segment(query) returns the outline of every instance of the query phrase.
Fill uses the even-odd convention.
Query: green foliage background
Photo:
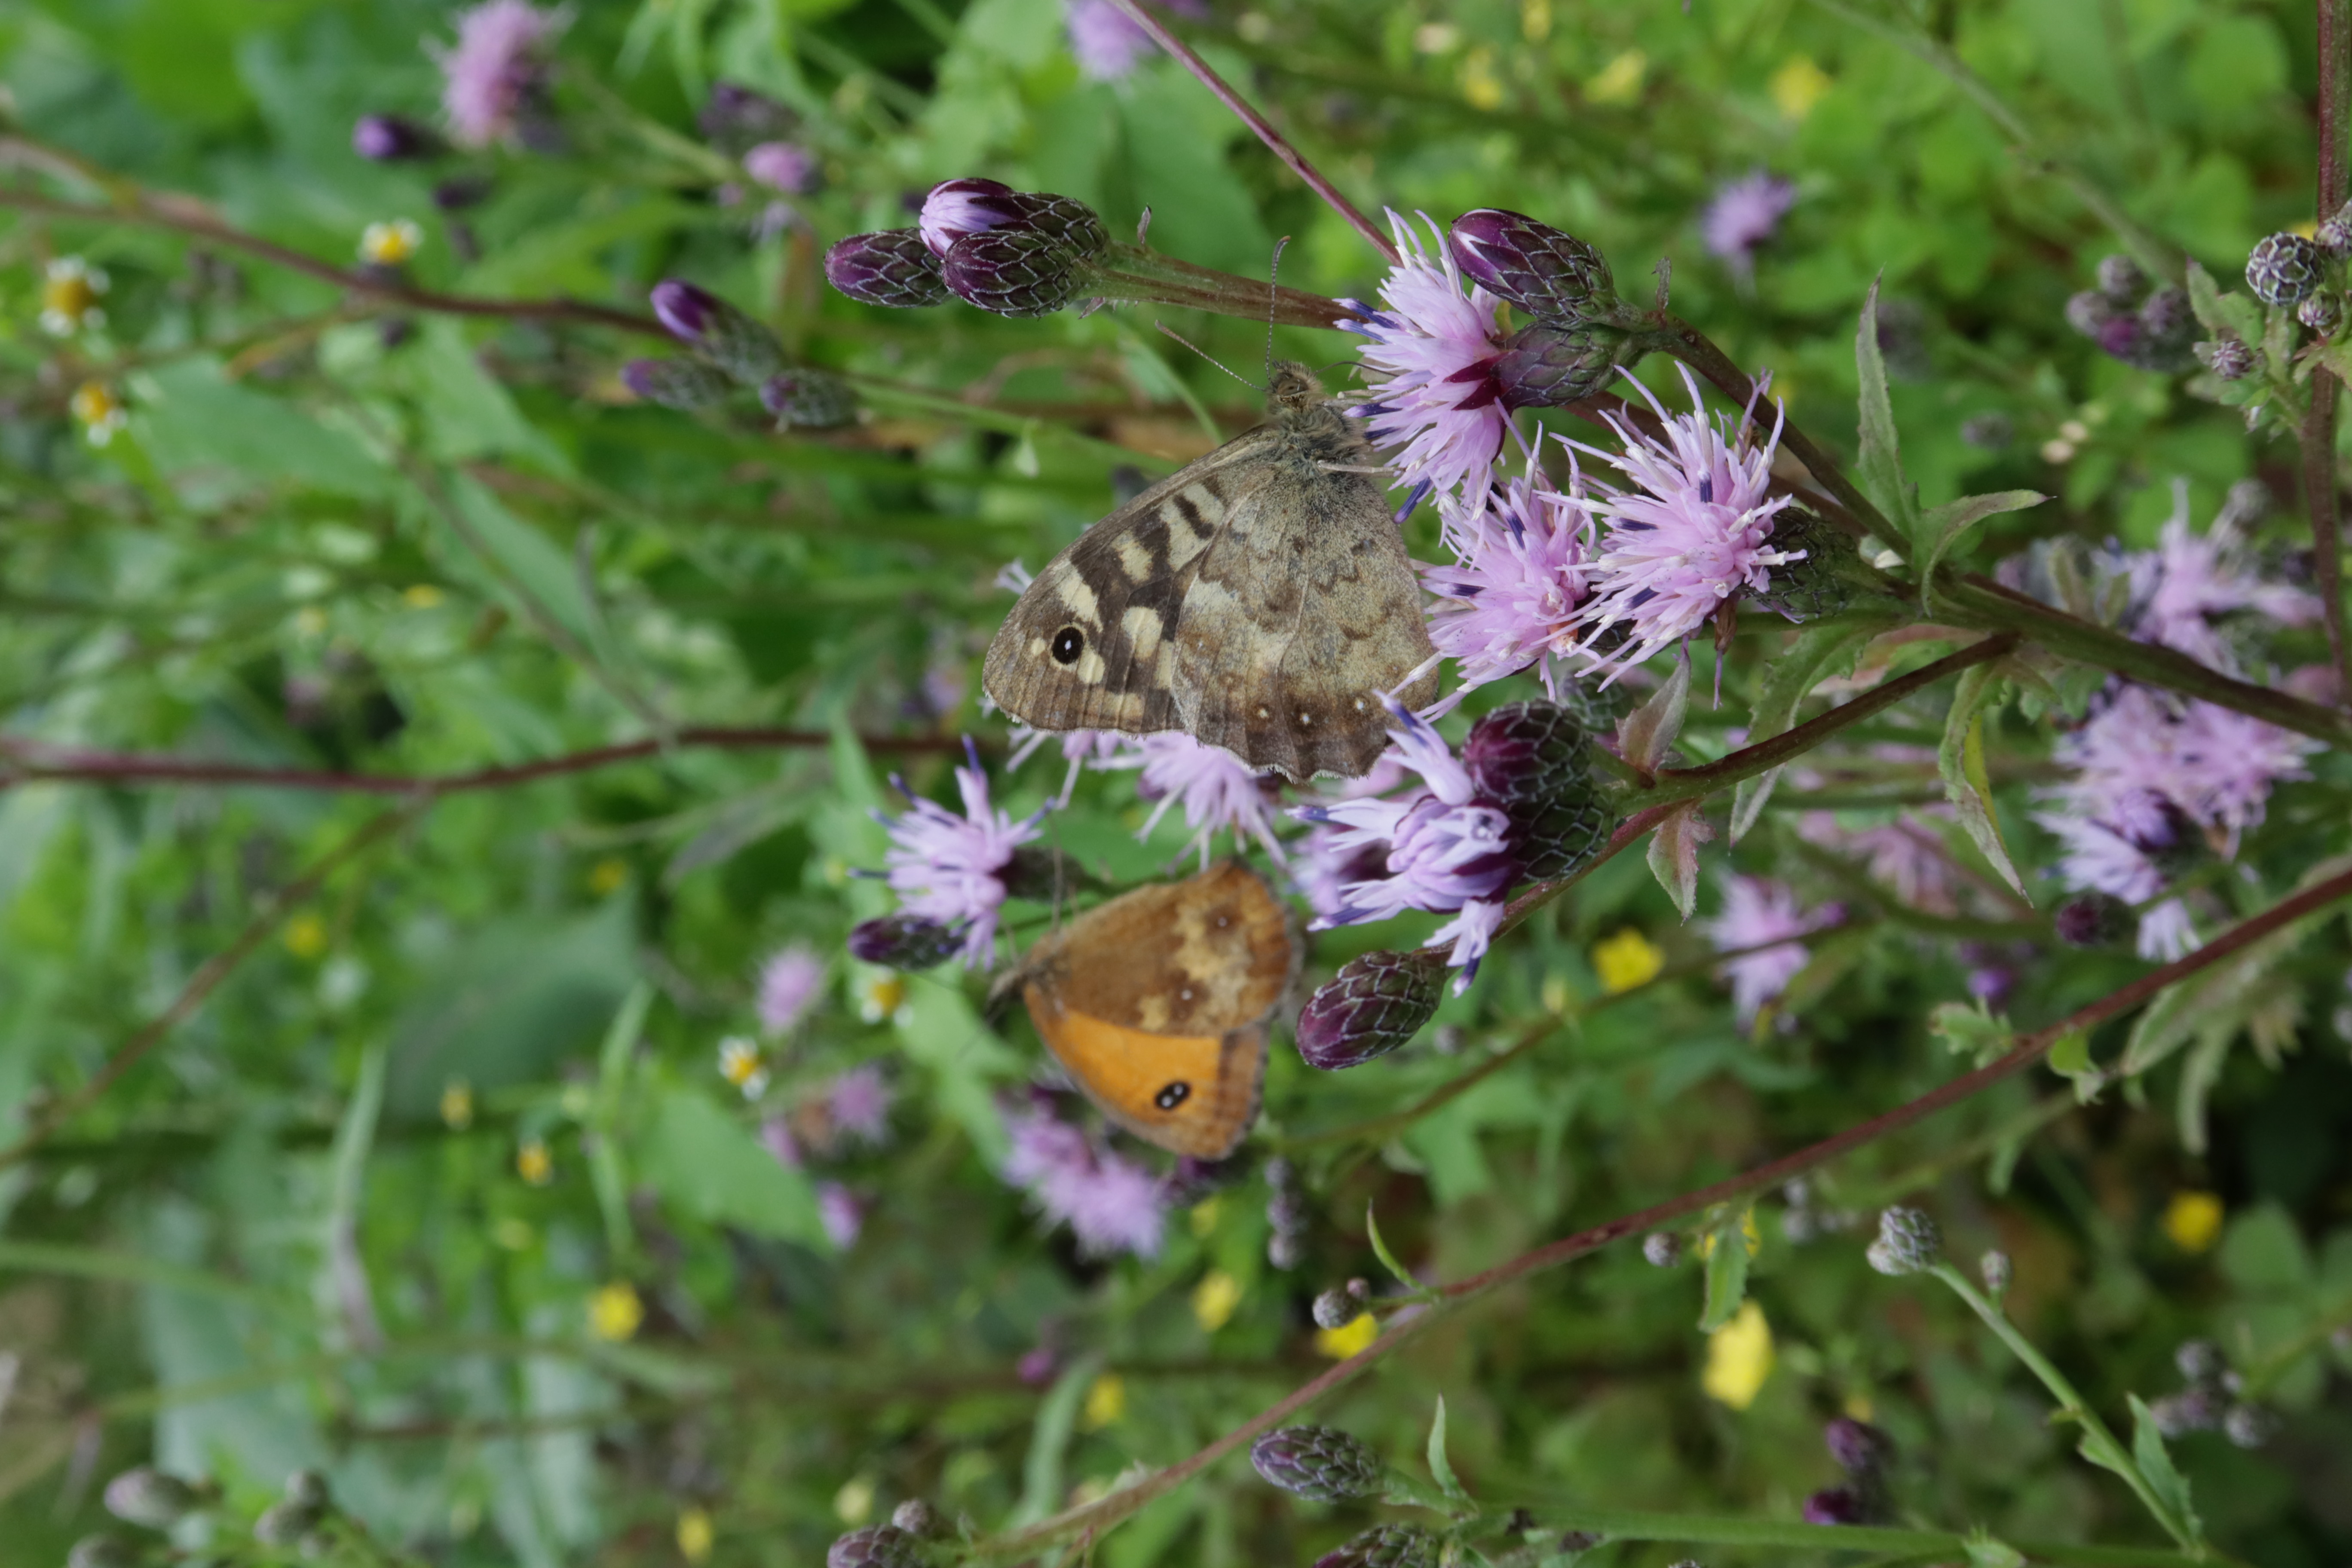
[[[1630,855],[1501,952],[1466,998],[1447,1005],[1461,1055],[1415,1050],[1339,1077],[1276,1048],[1261,1139],[1293,1142],[1316,1216],[1307,1263],[1267,1263],[1257,1173],[1180,1215],[1153,1263],[1091,1264],[992,1173],[1003,1137],[991,1097],[1033,1071],[1027,1032],[991,1032],[954,970],[914,979],[897,1009],[868,1006],[882,973],[837,960],[827,1004],[778,1063],[775,1107],[860,1062],[884,1063],[898,1092],[895,1142],[815,1163],[866,1196],[863,1236],[837,1250],[818,1224],[811,1173],[771,1159],[712,1063],[721,1036],[748,1029],[757,962],[797,937],[833,955],[888,898],[848,872],[879,864],[883,773],[947,787],[938,749],[869,756],[856,738],[1003,740],[977,708],[976,655],[1008,604],[993,574],[1015,556],[1035,565],[1107,510],[1124,465],[1155,475],[1255,416],[1248,395],[1150,331],[1156,318],[1245,370],[1262,330],[1141,308],[1008,322],[963,308],[883,313],[828,291],[824,244],[908,220],[906,197],[950,176],[981,174],[1092,203],[1115,233],[1150,206],[1152,243],[1186,260],[1369,297],[1369,249],[1171,61],[1113,86],[1082,81],[1064,45],[1058,0],[583,0],[560,48],[565,150],[475,160],[493,179],[462,244],[430,196],[449,166],[370,165],[349,150],[362,111],[432,115],[449,8],[409,0],[26,0],[0,12],[0,65],[15,127],[150,190],[199,198],[232,226],[345,265],[365,224],[410,216],[425,226],[413,275],[470,294],[628,308],[659,278],[683,277],[769,320],[796,356],[852,374],[869,417],[826,437],[778,436],[746,404],[705,417],[631,404],[615,374],[653,347],[592,326],[427,315],[394,347],[384,311],[184,232],[28,212],[0,217],[0,701],[8,738],[48,746],[418,776],[508,764],[706,723],[809,731],[822,743],[654,759],[450,795],[335,875],[96,1106],[0,1176],[0,1540],[9,1563],[59,1560],[101,1521],[97,1488],[142,1458],[221,1479],[237,1520],[315,1465],[383,1540],[446,1564],[677,1561],[682,1512],[716,1530],[713,1562],[814,1563],[846,1525],[920,1496],[985,1531],[1183,1456],[1326,1366],[1307,1301],[1355,1274],[1377,1276],[1363,1215],[1412,1267],[1440,1279],[1756,1163],[1942,1081],[1956,1069],[1926,1021],[1964,992],[1969,934],[2035,944],[2010,1013],[2037,1026],[2145,967],[2122,952],[2067,952],[2035,915],[1977,934],[1907,923],[1898,908],[1821,947],[1797,986],[1798,1028],[1748,1037],[1735,1025],[1702,946]],[[1603,250],[1630,297],[1661,256],[1678,312],[1775,374],[1795,420],[1850,453],[1854,318],[1874,278],[1895,321],[1894,400],[1910,473],[1932,503],[2030,487],[2053,504],[1990,521],[1965,548],[1980,566],[2037,537],[2149,543],[2184,480],[2208,519],[2233,480],[2294,494],[2293,450],[2064,324],[2063,303],[2116,244],[2047,161],[2108,192],[2138,224],[2231,280],[2250,245],[2310,222],[2312,9],[2189,0],[1983,0],[1929,7],[1927,26],[2032,131],[2023,149],[1948,79],[1879,30],[1794,0],[1222,0],[1191,34],[1361,205],[1434,216],[1496,205],[1538,215]],[[2016,1258],[2011,1312],[2110,1419],[2178,1385],[2173,1348],[2215,1338],[2286,1417],[2256,1454],[2200,1434],[2174,1446],[2221,1547],[2250,1563],[2341,1561],[2352,1538],[2352,1415],[2332,1333],[2352,1322],[2344,930],[2330,921],[2257,982],[2296,1004],[2214,1015],[2209,1132],[2175,1117],[2181,1058],[2079,1110],[2063,1083],[2018,1082],[1872,1149],[1817,1184],[1816,1204],[1863,1213],[1902,1194],[1944,1217],[1957,1255],[1999,1245]],[[1615,1248],[1442,1324],[1320,1417],[1408,1457],[1442,1393],[1454,1465],[1482,1492],[1792,1520],[1806,1493],[1835,1480],[1819,1429],[1840,1410],[1868,1411],[1899,1443],[1906,1521],[2020,1538],[2161,1544],[2127,1492],[2074,1457],[2046,1399],[1959,1307],[1922,1283],[1870,1273],[1858,1230],[1801,1247],[1764,1211],[1748,1288],[1773,1326],[1778,1363],[1754,1404],[1736,1412],[1703,1394],[1696,1272]],[[10,779],[0,796],[0,1124],[18,1132],[76,1089],[307,868],[401,800],[341,792]],[[1307,1561],[1372,1516],[1273,1492],[1237,1460],[1100,1542],[1107,1568]],[[762,239],[716,184],[692,121],[724,78],[771,93],[824,158],[801,224]],[[2347,762],[2316,757],[2213,889],[2244,914],[2346,846]],[[1719,182],[1768,166],[1800,197],[1748,288],[1706,256],[1696,214]],[[1178,825],[1140,844],[1131,777],[1090,778],[1056,819],[1060,843],[1123,880],[1181,853]],[[48,259],[73,254],[110,275],[104,332],[59,342],[35,320]],[[1415,1104],[1551,1008],[1572,1021],[1539,1048],[1406,1126],[1304,1142]],[[1694,755],[1717,754],[1786,632],[1754,616],[1727,665],[1723,707],[1694,715]],[[1598,1012],[1593,943],[1630,926],[1681,976]],[[2024,815],[2048,728],[2012,716],[1994,733],[2021,858],[2050,858]],[[2183,1192],[2218,1193],[2229,1217],[2217,1246],[2191,1252],[2159,1216]],[[102,448],[85,442],[68,397],[86,379],[113,387],[128,426]],[[1827,891],[1777,817],[1735,858]],[[627,1279],[647,1310],[624,1343],[590,1332],[600,1288]],[[1313,973],[1434,921],[1327,933]],[[1231,1321],[1206,1331],[1190,1304],[1205,1271],[1240,1286]],[[1944,698],[1858,737],[1933,744]],[[1015,813],[1059,784],[1050,753],[1012,778]],[[1277,352],[1328,363],[1349,340],[1289,328]],[[1048,1388],[1013,1367],[1042,1339],[1072,1368]],[[2016,435],[1998,450],[1967,444],[1970,416],[1999,413]],[[2292,507],[2264,525],[2274,553],[2307,547]],[[2282,638],[2282,667],[2325,658],[2317,631]],[[94,199],[16,156],[16,183]],[[1705,1548],[1705,1561],[1790,1561],[1780,1548]],[[1106,1369],[1124,1412],[1079,1419]],[[515,1154],[542,1140],[554,1165],[542,1187]],[[1604,1548],[1613,1563],[1684,1555],[1665,1545]],[[453,1080],[475,1096],[470,1125],[445,1121]]]

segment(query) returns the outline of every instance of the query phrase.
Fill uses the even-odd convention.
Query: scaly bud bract
[[[725,399],[732,389],[732,383],[717,368],[694,359],[636,359],[624,367],[620,378],[624,385],[640,400],[667,407],[688,410],[712,405]]]
[[[1642,335],[1593,321],[1563,326],[1538,321],[1508,338],[1491,368],[1500,402],[1507,407],[1556,406],[1583,400],[1607,388],[1621,368],[1640,358],[1647,346]]]
[[[846,945],[852,956],[863,962],[901,969],[927,969],[945,962],[962,949],[964,935],[960,927],[898,913],[863,921],[851,931]]]
[[[921,1568],[922,1560],[917,1537],[893,1525],[878,1525],[853,1531],[836,1539],[829,1547],[825,1561],[826,1568]]]
[[[665,279],[651,290],[651,306],[664,328],[738,383],[755,386],[783,368],[781,345],[771,330],[724,300],[694,285],[678,279]]]
[[[2099,291],[2118,306],[2127,308],[2140,298],[2147,284],[2147,276],[2135,260],[2127,255],[2112,254],[2104,258],[2097,265],[2095,276]]]
[[[1251,1448],[1251,1461],[1260,1477],[1277,1488],[1311,1500],[1330,1501],[1374,1496],[1385,1490],[1386,1468],[1370,1447],[1345,1431],[1322,1426],[1303,1425],[1278,1428],[1259,1437]]]
[[[857,405],[856,396],[846,382],[830,372],[800,366],[771,377],[760,386],[760,401],[778,420],[781,427],[814,429],[837,428],[854,422]]]
[[[1384,1524],[1362,1532],[1315,1561],[1314,1568],[1432,1568],[1438,1562],[1439,1537],[1421,1526],[1407,1524]]]
[[[1863,572],[1854,538],[1804,506],[1790,506],[1775,519],[1769,541],[1776,550],[1803,557],[1772,568],[1767,588],[1748,595],[1756,604],[1798,624],[1838,614],[1853,604]]]
[[[1940,1253],[1940,1233],[1933,1219],[1921,1210],[1894,1205],[1881,1213],[1879,1235],[1867,1250],[1867,1259],[1874,1270],[1895,1277],[1918,1272],[1934,1265]]]
[[[1496,709],[1474,722],[1460,753],[1480,796],[1502,809],[1510,824],[1509,846],[1523,878],[1543,881],[1567,876],[1591,861],[1606,846],[1615,825],[1613,816],[1588,770],[1589,731],[1567,708],[1547,701],[1522,701]]]
[[[1087,279],[1086,255],[1058,235],[1030,227],[1004,227],[967,236],[950,251],[942,266],[948,289],[967,302],[996,314],[1013,317],[1033,317],[1054,313],[1082,295]]]
[[[1343,1289],[1332,1289],[1321,1292],[1314,1298],[1311,1308],[1312,1319],[1319,1329],[1337,1330],[1344,1327],[1361,1313],[1361,1306]]]
[[[2320,285],[2327,258],[2315,241],[2287,231],[2266,237],[2254,247],[2246,264],[2245,276],[2250,289],[2266,304],[2284,306],[2297,303]]]
[[[894,1510],[890,1521],[892,1527],[918,1538],[929,1536],[939,1531],[940,1521],[936,1511],[929,1502],[919,1499],[913,1499],[900,1502]]]
[[[169,1529],[205,1506],[211,1498],[207,1489],[164,1471],[142,1466],[115,1476],[106,1486],[102,1499],[107,1510],[126,1522],[160,1530]]]
[[[1465,275],[1496,295],[1553,324],[1566,326],[1591,320],[1613,320],[1620,309],[1609,267],[1600,252],[1589,243],[1519,213],[1491,208],[1475,210],[1457,217],[1450,231],[1451,247]]]
[[[827,279],[837,290],[858,302],[891,308],[913,308],[940,304],[951,297],[939,258],[926,245],[919,230],[908,228],[854,235],[835,243],[827,252],[824,264]]]
[[[1378,951],[1347,961],[1332,980],[1318,990],[1303,1008],[1296,1030],[1297,1047],[1308,1065],[1325,1070],[1339,1070],[1370,1061],[1406,1044],[1429,1021],[1440,1002],[1440,982],[1444,968],[1444,954],[1419,949],[1410,952]]]
[[[1872,1481],[1880,1476],[1895,1453],[1893,1440],[1880,1428],[1843,1415],[1829,1422],[1823,1429],[1824,1445],[1831,1457],[1843,1471],[1858,1481]]]
[[[2231,382],[2242,379],[2257,367],[2256,353],[2242,340],[2231,334],[2219,339],[2198,342],[2193,348],[2194,356],[2220,380]]]

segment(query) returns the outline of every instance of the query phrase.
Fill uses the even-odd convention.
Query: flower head
[[[1791,498],[1771,495],[1768,486],[1780,425],[1760,447],[1752,443],[1747,409],[1736,429],[1727,417],[1710,426],[1694,380],[1685,367],[1681,373],[1694,405],[1690,414],[1670,416],[1644,385],[1633,384],[1666,427],[1664,440],[1652,438],[1612,413],[1605,416],[1624,445],[1617,455],[1569,443],[1618,469],[1633,487],[1621,490],[1597,481],[1592,510],[1609,524],[1588,579],[1593,593],[1577,618],[1594,634],[1622,624],[1629,631],[1622,649],[1595,667],[1611,670],[1604,686],[1634,666],[1692,635],[1738,590],[1762,591],[1770,582],[1768,568],[1803,557],[1770,547],[1774,521]]]
[[[93,267],[78,256],[66,256],[50,260],[44,268],[39,321],[44,331],[53,336],[67,337],[77,331],[103,326],[107,315],[100,302],[111,285],[104,269]]]
[[[2228,507],[2204,534],[2190,529],[2186,483],[2177,487],[2175,510],[2162,528],[2157,550],[2126,553],[2105,563],[2110,574],[2126,578],[2133,600],[2126,622],[2134,637],[2172,648],[2213,668],[2233,672],[2236,659],[2213,623],[2217,617],[2242,612],[2287,626],[2306,625],[2319,617],[2320,601],[2304,589],[2261,580],[2254,573],[2235,506]]]
[[[1349,301],[1361,314],[1339,324],[1370,341],[1360,355],[1370,380],[1364,414],[1375,444],[1395,448],[1391,461],[1402,480],[1462,493],[1465,504],[1482,500],[1508,423],[1495,367],[1501,353],[1498,300],[1481,286],[1465,286],[1453,249],[1423,214],[1437,242],[1434,259],[1405,220],[1390,213],[1402,258],[1379,288],[1384,310],[1376,311]]]
[[[1008,893],[1003,877],[1019,846],[1037,838],[1040,813],[1018,823],[991,803],[987,778],[968,742],[968,764],[955,771],[965,810],[961,816],[928,800],[913,799],[908,811],[894,819],[877,814],[887,828],[894,847],[886,854],[887,879],[901,899],[901,911],[940,925],[966,925],[962,951],[968,967],[986,964],[995,952],[998,912]]]
[[[879,1068],[869,1063],[850,1069],[835,1079],[827,1090],[826,1102],[832,1124],[840,1133],[869,1144],[878,1145],[888,1140],[888,1113],[893,1095]]]
[[[1454,563],[1420,567],[1424,586],[1440,600],[1430,611],[1430,635],[1436,650],[1457,662],[1465,689],[1493,682],[1539,661],[1547,691],[1557,697],[1559,664],[1590,658],[1578,645],[1576,613],[1585,601],[1595,524],[1580,495],[1554,489],[1538,471],[1489,490],[1476,501],[1448,499],[1440,504],[1441,537]]]
[[[1273,813],[1262,777],[1227,752],[1202,743],[1179,731],[1143,736],[1129,757],[1111,764],[1139,767],[1139,784],[1145,798],[1158,802],[1137,836],[1147,839],[1170,807],[1181,805],[1188,826],[1196,831],[1188,850],[1198,849],[1205,865],[1212,839],[1220,830],[1254,836],[1278,862],[1284,855],[1272,832]]]
[[[1792,183],[1760,170],[1720,186],[1701,216],[1702,237],[1708,251],[1727,262],[1744,279],[1752,269],[1754,253],[1772,237],[1779,224],[1797,198]]]
[[[1050,1223],[1070,1225],[1083,1252],[1098,1257],[1124,1251],[1147,1258],[1157,1255],[1162,1243],[1167,1212],[1160,1182],[1147,1170],[1097,1147],[1081,1130],[1059,1120],[1046,1108],[1033,1106],[1005,1111],[1004,1119],[1012,1147],[1003,1170],[1005,1181],[1026,1189]]]
[[[863,1202],[846,1186],[837,1182],[827,1181],[817,1184],[815,1196],[820,1224],[835,1248],[845,1250],[856,1241],[862,1228],[865,1208]]]
[[[774,141],[759,143],[745,152],[740,160],[750,178],[770,188],[789,194],[806,194],[816,186],[819,167],[815,155],[805,148],[790,142]]]
[[[363,262],[373,267],[389,268],[401,267],[414,257],[422,247],[424,237],[422,227],[412,219],[401,217],[370,223],[364,227],[358,247],[358,254]]]
[[[1130,738],[1116,731],[1084,730],[1058,732],[1015,726],[1006,772],[1012,773],[1050,740],[1056,741],[1068,768],[1056,805],[1067,805],[1081,771],[1090,765],[1099,769],[1123,765],[1119,759],[1132,749]],[[1020,570],[1016,562],[1006,573]]]
[[[1125,79],[1153,52],[1155,46],[1144,29],[1109,0],[1065,0],[1068,45],[1084,78],[1097,81],[1114,81]],[[1165,7],[1199,19],[1208,14],[1200,0],[1160,0]]]
[[[1718,970],[1732,984],[1737,1013],[1743,1026],[1753,1022],[1765,1004],[1778,996],[1808,962],[1808,950],[1798,939],[1841,918],[1842,911],[1833,905],[1801,911],[1793,891],[1783,883],[1750,876],[1735,876],[1727,881],[1723,912],[1701,925],[1718,952],[1748,950],[1725,962]]]
[[[434,52],[444,74],[443,110],[452,138],[462,146],[478,149],[512,135],[520,116],[542,84],[542,47],[568,21],[567,12],[538,10],[524,0],[487,0],[458,16],[456,47]]]
[[[738,1037],[730,1037],[720,1042],[718,1053],[718,1068],[722,1077],[741,1091],[746,1099],[756,1099],[764,1092],[770,1080],[770,1076],[758,1047],[752,1041]]]
[[[79,386],[69,399],[69,411],[84,429],[86,438],[92,447],[105,447],[128,424],[127,414],[121,401],[104,383],[88,380]]]

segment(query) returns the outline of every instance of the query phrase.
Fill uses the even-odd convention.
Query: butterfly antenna
[[[1276,279],[1283,252],[1291,238],[1286,235],[1276,243],[1269,268],[1269,302],[1265,353],[1265,371],[1268,387],[1273,384],[1275,327],[1278,300]]]
[[[1156,329],[1181,344],[1211,364],[1254,391],[1262,392],[1265,389],[1256,386],[1181,335],[1162,323],[1154,321]]]

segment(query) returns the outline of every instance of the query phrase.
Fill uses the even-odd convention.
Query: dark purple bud
[[[821,429],[840,427],[855,421],[857,401],[847,384],[835,374],[802,366],[772,376],[761,385],[760,399],[782,427]]]
[[[919,1539],[892,1525],[878,1525],[853,1531],[835,1540],[827,1552],[825,1568],[923,1568]]]
[[[745,85],[723,80],[714,84],[696,122],[707,139],[730,146],[765,141],[787,132],[797,124],[798,115],[786,105]]]
[[[105,1488],[103,1500],[106,1510],[126,1522],[159,1530],[169,1529],[205,1506],[209,1500],[207,1489],[163,1471],[143,1466],[115,1476]]]
[[[1086,254],[1062,237],[1034,227],[1004,227],[967,236],[952,248],[942,266],[948,289],[977,308],[1010,317],[1039,317],[1061,310],[1085,294],[1089,275]]]
[[[625,386],[640,400],[672,408],[693,409],[711,405],[726,398],[733,385],[717,368],[697,360],[671,359],[637,359],[625,366],[620,376]]]
[[[1059,1358],[1053,1349],[1040,1346],[1024,1352],[1016,1363],[1016,1376],[1024,1384],[1034,1386],[1050,1383],[1059,1369]]]
[[[2128,309],[2139,299],[2147,288],[2148,279],[2136,261],[2128,255],[2112,254],[2104,258],[2097,265],[2095,275],[2098,290],[2116,306]]]
[[[2080,334],[2099,341],[2103,332],[2118,320],[2128,318],[2107,296],[2096,290],[2084,290],[2072,295],[2065,304],[2064,314],[2069,325]]]
[[[2129,906],[2113,895],[2091,891],[2070,899],[2056,908],[2052,919],[2057,937],[2068,946],[2085,949],[2105,947],[2120,940],[2131,926]]]
[[[2177,339],[2184,342],[2196,326],[2191,302],[2185,289],[2168,286],[2150,293],[2138,313],[2144,329],[2153,337],[2170,342]]]
[[[680,341],[693,346],[699,346],[722,304],[717,298],[694,284],[676,279],[667,279],[656,285],[650,295],[652,307],[662,326]]]
[[[1810,1495],[1803,1503],[1802,1515],[1805,1522],[1817,1525],[1855,1525],[1864,1522],[1864,1511],[1859,1499],[1849,1489],[1838,1488],[1820,1490]]]
[[[1545,881],[1565,876],[1587,864],[1607,846],[1615,820],[1587,767],[1589,736],[1569,710],[1550,702],[1528,701],[1506,705],[1481,717],[1472,727],[1463,747],[1462,757],[1479,794],[1503,811],[1511,823],[1510,847],[1522,877]]]
[[[912,1499],[901,1502],[894,1509],[891,1518],[891,1525],[909,1535],[919,1538],[931,1535],[938,1531],[940,1521],[935,1510],[928,1502],[919,1499]]]
[[[2146,331],[2138,318],[2134,315],[2120,315],[2104,323],[2092,336],[2104,353],[2127,363],[2136,363],[2147,354]]]
[[[863,921],[853,929],[846,943],[851,955],[862,962],[908,970],[930,968],[945,961],[961,949],[963,939],[961,928],[900,913]]]
[[[756,386],[782,369],[782,346],[772,331],[719,297],[680,279],[666,279],[652,289],[651,300],[656,316],[667,330],[738,383]]]
[[[838,291],[859,302],[892,308],[908,308],[940,304],[950,297],[940,262],[916,229],[896,229],[847,237],[828,249],[824,264],[828,279]]]
[[[1304,1425],[1278,1428],[1259,1437],[1251,1448],[1252,1464],[1263,1479],[1282,1489],[1312,1500],[1329,1501],[1374,1496],[1385,1490],[1385,1466],[1370,1447],[1345,1431],[1321,1426]]]
[[[1439,1537],[1421,1526],[1407,1524],[1384,1524],[1362,1532],[1315,1561],[1314,1568],[1433,1568],[1438,1560]]]
[[[2209,847],[2196,822],[2178,805],[2168,798],[2158,798],[2152,810],[2126,823],[2114,825],[2117,835],[2141,852],[2168,878],[2179,875],[2198,864]]]
[[[2241,380],[2254,371],[2258,363],[2254,351],[2236,336],[2226,336],[2220,339],[2199,342],[2193,346],[2193,355],[2219,379],[2227,382]]]
[[[2287,231],[2268,236],[2254,247],[2246,264],[2245,278],[2251,290],[2266,304],[2282,306],[2296,304],[2321,284],[2327,258],[2315,241]]]
[[[1452,248],[1465,274],[1497,296],[1553,324],[1564,327],[1612,313],[1617,304],[1609,267],[1597,249],[1586,242],[1521,214],[1501,209],[1479,209],[1457,217],[1451,229]]]
[[[1346,1326],[1360,1315],[1362,1309],[1360,1303],[1344,1289],[1336,1288],[1320,1292],[1314,1298],[1311,1307],[1311,1318],[1319,1329],[1336,1330]]]
[[[2340,298],[2332,291],[2321,290],[2305,297],[2296,307],[2296,318],[2301,324],[2322,336],[2332,336],[2342,324],[2344,312]]]
[[[1834,1462],[1850,1477],[1861,1481],[1878,1478],[1895,1453],[1892,1439],[1880,1428],[1843,1415],[1829,1422],[1823,1431],[1824,1445]]]
[[[2352,203],[2317,226],[2314,236],[2315,243],[2330,257],[2340,259],[2352,255]]]
[[[355,154],[373,162],[392,162],[414,160],[432,156],[442,150],[438,138],[429,130],[403,117],[383,114],[368,114],[354,121],[352,144]]]
[[[1343,964],[1333,980],[1318,989],[1302,1010],[1296,1030],[1297,1046],[1304,1061],[1322,1070],[1339,1070],[1365,1063],[1403,1046],[1430,1020],[1439,1004],[1444,955],[1423,949],[1406,952],[1381,951],[1358,956]]]
[[[1591,321],[1568,327],[1538,321],[1509,338],[1491,368],[1500,402],[1507,408],[1561,405],[1585,399],[1605,389],[1623,365],[1641,356],[1641,340],[1629,332]]]

